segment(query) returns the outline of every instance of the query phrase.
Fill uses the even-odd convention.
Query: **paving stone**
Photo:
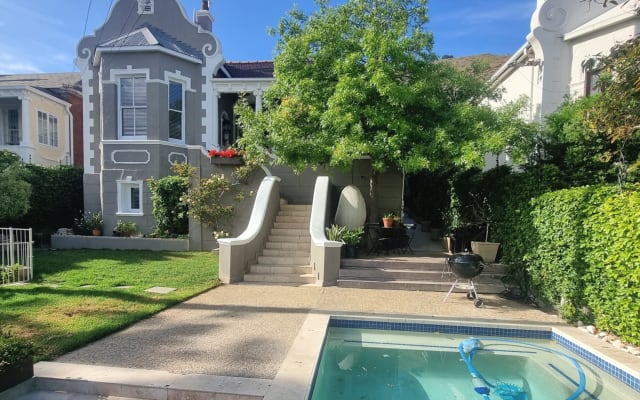
[[[157,286],[145,290],[145,292],[155,293],[162,294],[167,294],[171,292],[176,290],[175,288],[165,287],[157,287]]]

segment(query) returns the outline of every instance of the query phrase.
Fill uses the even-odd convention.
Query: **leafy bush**
[[[587,299],[584,295],[585,287],[585,277],[588,267],[585,258],[585,250],[589,247],[591,232],[584,229],[584,222],[598,212],[598,208],[606,197],[615,193],[615,188],[608,186],[587,186],[546,193],[533,201],[532,220],[534,229],[538,238],[535,248],[531,249],[532,253],[528,260],[533,285],[546,301],[560,306],[559,310],[562,317],[570,321],[589,320]]]
[[[589,234],[589,243],[583,243],[586,259],[589,265],[586,277],[586,297],[595,317],[595,323],[600,328],[617,334],[624,340],[640,346],[640,272],[640,227],[637,223],[640,219],[640,185],[633,185],[624,192],[611,195],[603,201],[585,222],[585,229]]]
[[[9,366],[17,364],[23,360],[33,356],[34,352],[33,345],[29,342],[15,336],[5,331],[0,330],[0,372],[5,371]]]
[[[120,236],[129,236],[137,231],[137,225],[135,222],[123,220],[118,220],[114,229],[114,232],[118,234]]]
[[[189,227],[188,214],[188,207],[183,198],[188,193],[189,187],[189,178],[184,176],[179,176],[173,175],[158,179],[149,179],[148,184],[152,194],[153,212],[156,224],[154,229],[153,236],[160,237],[174,237],[188,234]]]
[[[83,210],[83,169],[71,166],[44,167],[30,164],[25,165],[26,173],[23,180],[31,184],[31,194],[29,198],[29,210],[24,216],[10,221],[13,226],[20,227],[32,227],[35,232],[53,232],[61,227],[73,227],[74,219],[78,217],[78,212]]]
[[[355,247],[359,245],[364,235],[364,230],[362,226],[358,228],[350,229],[345,229],[344,234],[343,232],[342,240],[346,245]]]
[[[221,174],[214,174],[207,178],[200,178],[200,185],[194,188],[191,188],[185,197],[185,201],[188,205],[190,214],[198,221],[205,224],[211,228],[215,234],[228,224],[228,220],[233,216],[234,210],[233,206],[224,203],[224,197],[232,192],[232,183]]]

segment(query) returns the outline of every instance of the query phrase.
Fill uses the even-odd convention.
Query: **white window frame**
[[[123,140],[146,140],[148,133],[149,111],[148,96],[148,76],[144,73],[137,73],[133,71],[130,74],[117,75],[117,96],[118,118],[118,139]],[[137,77],[145,80],[145,106],[122,106],[121,90],[122,80],[127,79],[136,79]],[[138,134],[130,135],[123,135],[123,115],[122,113],[124,109],[146,109],[147,128],[144,134]]]
[[[37,117],[38,143],[43,145],[47,145],[53,147],[58,147],[58,120],[57,116],[51,114],[44,111],[38,110],[37,113]],[[43,126],[41,122],[45,122]]]
[[[135,216],[143,215],[143,181],[123,180],[117,180],[117,202],[118,208],[117,215],[137,215]],[[138,189],[139,203],[139,208],[132,208],[132,189]]]
[[[167,85],[168,95],[167,99],[168,103],[169,124],[169,131],[168,133],[170,142],[183,143],[185,142],[185,109],[186,89],[185,91],[186,82],[176,79],[170,79]],[[171,138],[170,122],[171,112],[179,112],[181,119],[180,125],[181,131],[179,139]],[[181,94],[182,98],[181,103],[181,109],[179,110],[171,108],[171,84],[179,84],[181,87]]]

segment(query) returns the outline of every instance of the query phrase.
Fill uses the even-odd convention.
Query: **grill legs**
[[[445,302],[454,289],[458,288],[459,289],[468,290],[467,297],[469,299],[474,299],[474,306],[479,308],[483,306],[483,301],[479,297],[476,290],[476,287],[472,279],[468,279],[465,283],[464,280],[456,279],[449,290],[443,301]]]

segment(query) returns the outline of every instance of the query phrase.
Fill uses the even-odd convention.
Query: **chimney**
[[[214,19],[209,10],[210,6],[210,2],[207,0],[202,0],[201,10],[195,11],[194,20],[195,24],[199,26],[203,30],[211,32],[214,20]]]

